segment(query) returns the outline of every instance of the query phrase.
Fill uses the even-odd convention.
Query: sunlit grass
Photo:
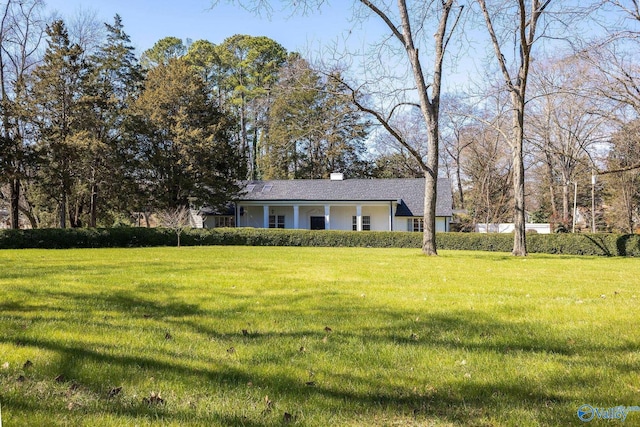
[[[221,425],[515,425],[576,425],[578,407],[586,403],[601,407],[640,405],[640,333],[637,328],[639,263],[635,259],[545,256],[537,255],[524,259],[496,253],[444,252],[437,258],[424,258],[416,249],[191,247],[184,248],[0,251],[0,398],[3,425]],[[630,413],[626,423],[640,423],[640,414]]]

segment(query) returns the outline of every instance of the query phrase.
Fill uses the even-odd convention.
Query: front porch
[[[270,202],[269,204],[244,202],[239,204],[236,210],[236,223],[238,227],[272,228],[360,231],[391,231],[395,229],[395,219],[394,215],[396,202],[366,202],[355,204],[342,202],[322,203],[280,203]]]
[[[238,204],[236,211],[235,224],[239,227],[324,230],[363,231],[408,231],[423,232],[422,217],[396,216],[398,202],[365,202],[357,204],[342,202],[335,202],[320,204],[299,203],[293,204],[284,202],[267,204],[242,202]],[[443,232],[449,231],[449,217],[436,217],[436,232]]]

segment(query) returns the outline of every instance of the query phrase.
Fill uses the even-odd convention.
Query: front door
[[[311,230],[324,230],[325,228],[325,217],[323,216],[311,216],[310,219],[310,226]]]

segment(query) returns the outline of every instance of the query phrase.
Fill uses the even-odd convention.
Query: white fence
[[[495,223],[485,224],[487,223],[476,224],[476,232],[483,233],[511,233],[514,231],[515,227],[514,223]],[[534,232],[540,234],[551,234],[551,227],[549,223],[528,223],[524,225],[527,232]]]

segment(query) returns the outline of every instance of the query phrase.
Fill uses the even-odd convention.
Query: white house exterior
[[[233,216],[207,215],[204,222],[204,227],[230,226],[264,228],[312,229],[367,231],[422,231],[424,210],[424,179],[342,179],[341,174],[334,174],[330,180],[288,180],[254,181],[247,182],[244,193],[234,203]],[[448,231],[452,213],[452,199],[450,182],[446,179],[439,179],[436,215],[436,230],[442,232]]]

